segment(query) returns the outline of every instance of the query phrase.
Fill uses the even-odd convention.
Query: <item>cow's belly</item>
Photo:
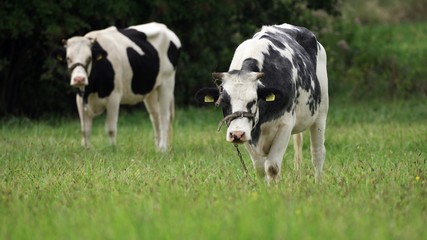
[[[107,102],[106,98],[99,98],[97,93],[93,93],[88,95],[88,106],[87,106],[89,113],[89,115],[94,116],[96,116],[102,114],[105,110],[106,102]]]
[[[123,104],[129,105],[133,105],[143,101],[144,100],[146,95],[136,94],[132,91],[131,86],[130,80],[126,81],[124,81],[123,88],[121,95],[121,99],[120,103]]]
[[[312,113],[310,110],[308,103],[309,99],[309,95],[308,93],[304,91],[300,91],[300,95],[298,99],[298,103],[295,108],[295,122],[294,126],[292,130],[292,134],[294,134],[299,133],[304,131],[308,128],[314,123],[316,119],[318,114],[318,110],[317,110]]]
[[[304,131],[311,126],[314,122],[317,116],[317,111],[313,116],[310,111],[302,111],[299,113],[296,112],[296,121],[293,129],[292,130],[292,134],[294,134],[299,133]]]
[[[145,99],[145,95],[132,94],[123,95],[123,96],[121,100],[121,104],[132,105],[136,104],[143,101]]]
[[[129,70],[124,72],[121,78],[115,80],[115,86],[116,86],[115,90],[117,94],[121,96],[120,103],[120,104],[129,105],[133,105],[142,102],[145,98],[146,95],[138,94],[135,93],[132,89],[132,71],[129,67]]]

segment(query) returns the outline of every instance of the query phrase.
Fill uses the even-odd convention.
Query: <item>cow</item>
[[[172,123],[174,115],[174,92],[176,68],[181,46],[179,38],[164,24],[154,22],[120,29],[113,26],[100,30],[92,31],[82,36],[75,36],[63,41],[64,47],[56,50],[53,54],[59,61],[66,62],[70,75],[70,85],[78,89],[76,100],[81,126],[82,136],[82,146],[90,147],[89,139],[92,126],[92,119],[106,110],[106,121],[105,125],[110,144],[115,145],[120,104],[127,104],[131,105],[143,102],[149,114],[154,129],[156,146],[159,151],[163,152],[167,150],[172,133]]]
[[[250,156],[257,175],[265,178],[268,183],[277,182],[280,177],[282,161],[291,136],[294,140],[294,149],[295,169],[299,171],[302,158],[302,134],[305,130],[310,129],[312,162],[315,169],[315,182],[320,182],[326,152],[324,142],[327,114],[329,105],[328,94],[328,81],[326,64],[327,58],[324,48],[318,41],[314,33],[303,27],[286,24],[265,26],[251,38],[240,44],[235,51],[228,72],[218,72],[211,74],[218,87],[206,87],[199,90],[194,96],[198,102],[213,103],[221,106],[224,118],[219,125],[219,129],[223,123],[227,123],[226,141],[236,144],[244,144]]]

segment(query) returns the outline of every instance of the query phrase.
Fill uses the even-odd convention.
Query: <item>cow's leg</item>
[[[302,132],[293,135],[294,143],[294,167],[297,172],[299,172],[303,156],[302,155],[303,134]]]
[[[324,144],[324,137],[326,125],[326,116],[320,116],[316,122],[310,127],[310,131],[311,137],[310,135],[311,149],[312,163],[313,163],[315,170],[315,180],[316,182],[320,182],[322,177],[322,172],[325,155],[326,152]]]
[[[162,84],[159,88],[159,96],[160,124],[159,128],[160,130],[159,135],[160,133],[159,140],[159,150],[163,152],[167,151],[168,144],[168,140],[172,138],[172,125],[174,114],[174,86],[175,72],[169,74],[165,74],[164,78],[164,82]]]
[[[258,157],[254,158],[251,158],[253,163],[253,165],[255,169],[257,176],[262,178],[266,176],[265,165],[266,157]]]
[[[93,116],[89,114],[87,108],[83,106],[83,98],[78,95],[76,95],[76,102],[80,120],[81,127],[82,137],[81,145],[86,148],[90,147],[90,143],[89,140],[91,132],[92,124],[92,120]]]
[[[109,138],[109,141],[111,145],[116,145],[117,126],[119,114],[121,96],[118,94],[112,93],[109,97],[106,106],[107,113],[105,125],[105,130]]]
[[[283,158],[291,136],[291,130],[292,128],[286,125],[284,125],[279,128],[275,137],[272,142],[272,144],[266,160],[264,166],[267,177],[267,183],[273,182],[277,182],[279,178],[281,170],[281,166]]]
[[[155,89],[145,98],[144,103],[146,108],[149,114],[150,118],[154,131],[155,144],[157,149],[159,148],[159,134],[160,130],[159,125],[160,114],[158,100],[158,89]]]
[[[266,156],[261,156],[257,154],[255,149],[253,149],[253,147],[248,144],[245,144],[245,146],[250,156],[255,170],[258,177],[262,178],[265,177],[265,173],[264,166],[266,158]]]

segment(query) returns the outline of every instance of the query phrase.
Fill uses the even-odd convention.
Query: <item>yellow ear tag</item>
[[[265,101],[270,102],[275,101],[275,94],[274,93],[270,93],[265,99]]]
[[[58,55],[56,56],[57,60],[62,61],[63,61],[63,59],[61,55]]]
[[[98,61],[102,59],[103,58],[102,54],[99,54],[96,59]]]
[[[204,102],[207,103],[209,103],[214,102],[214,98],[212,96],[208,95],[207,94],[204,98]]]

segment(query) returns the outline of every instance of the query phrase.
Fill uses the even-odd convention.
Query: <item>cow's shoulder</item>
[[[288,24],[283,24],[281,25],[265,26],[253,37],[261,39],[263,38],[267,39],[278,48],[281,49],[291,48],[295,54],[302,54],[308,56],[313,60],[317,54],[318,50],[318,42],[316,37],[314,33],[307,29],[303,27],[296,26]]]
[[[318,49],[318,42],[315,34],[311,31],[306,28],[287,24],[283,24],[283,25],[274,26],[282,32],[288,35],[305,50],[310,57],[313,57],[317,55]]]

